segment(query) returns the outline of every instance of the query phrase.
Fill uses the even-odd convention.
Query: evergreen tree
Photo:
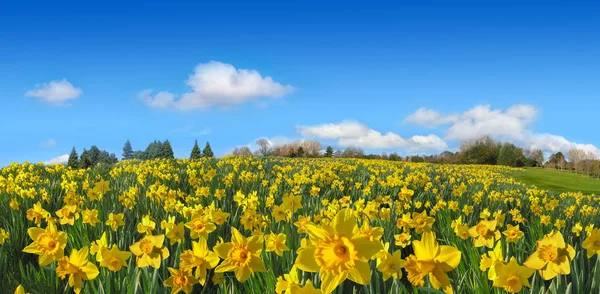
[[[92,166],[92,162],[91,157],[89,151],[88,151],[84,148],[80,158],[79,167],[85,169]]]
[[[131,144],[129,140],[127,140],[123,148],[122,159],[124,160],[133,159],[134,157],[134,153]]]
[[[329,145],[326,149],[326,151],[324,155],[324,157],[328,157],[329,158],[333,156],[333,148],[330,146]]]
[[[300,146],[297,150],[297,156],[300,157],[304,157],[305,153],[304,149],[301,147]]]
[[[207,141],[206,145],[203,150],[202,153],[202,157],[212,158],[214,155],[211,149],[211,147],[208,141]]]
[[[76,151],[75,147],[73,147],[71,152],[69,156],[67,166],[73,168],[71,169],[76,169],[79,167],[79,163],[78,154]]]
[[[174,153],[171,146],[169,141],[167,140],[166,139],[162,145],[162,152],[161,157],[164,158],[169,159],[173,159],[174,157]]]
[[[201,158],[201,155],[200,150],[198,144],[196,139],[192,150],[190,156],[190,160],[197,160]]]

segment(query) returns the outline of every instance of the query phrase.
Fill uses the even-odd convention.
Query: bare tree
[[[240,156],[252,156],[252,152],[248,146],[244,146],[240,147],[236,147],[232,152],[233,155]]]
[[[268,140],[264,138],[257,139],[255,143],[259,146],[259,150],[260,155],[264,156],[268,156],[270,152],[269,148],[271,144],[270,144]]]
[[[568,156],[569,160],[573,163],[574,168],[577,173],[581,170],[583,170],[583,168],[582,161],[586,159],[586,153],[583,149],[573,148],[568,152]]]

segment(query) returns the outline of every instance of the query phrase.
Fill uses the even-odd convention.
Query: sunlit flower
[[[296,266],[303,271],[320,273],[321,281],[321,290],[325,293],[330,293],[347,278],[359,284],[366,285],[370,282],[371,276],[368,261],[381,250],[382,246],[380,242],[371,241],[361,236],[354,236],[353,232],[357,226],[353,211],[349,209],[344,209],[337,213],[333,220],[332,225],[321,225],[307,224],[305,228],[311,242],[300,252],[295,262]]]
[[[540,275],[543,279],[548,280],[552,279],[559,274],[568,275],[570,272],[570,262],[575,256],[575,249],[570,245],[565,243],[564,239],[559,230],[546,235],[543,239],[537,241],[536,251],[525,261],[524,265],[532,269],[539,270]]]
[[[424,277],[428,276],[432,285],[436,290],[441,288],[447,293],[452,293],[452,287],[448,276],[446,273],[457,267],[461,259],[461,252],[453,246],[438,245],[435,235],[432,231],[423,233],[421,240],[415,240],[412,245],[415,255],[411,255],[406,258],[404,266],[407,272],[408,279],[413,285],[421,287],[424,285]]]
[[[583,241],[582,246],[586,250],[587,254],[587,257],[590,258],[594,255],[596,254],[600,254],[600,229],[596,228],[589,231],[586,239]]]
[[[283,255],[283,251],[289,250],[287,246],[286,245],[286,235],[282,233],[278,234],[269,234],[265,236],[265,240],[266,250],[268,252],[274,252],[278,255],[281,256]]]
[[[511,258],[508,264],[500,263],[496,266],[496,270],[497,278],[493,282],[493,286],[496,287],[502,288],[506,291],[512,293],[516,293],[520,292],[523,286],[530,287],[528,279],[531,277],[535,270],[529,268],[525,266],[520,266],[517,262],[516,257],[511,257]]]
[[[154,236],[150,235],[147,235],[139,241],[135,243],[130,246],[130,250],[136,257],[136,265],[141,268],[151,266],[155,268],[159,268],[161,261],[169,257],[170,254],[168,249],[164,245],[164,235],[158,235]]]
[[[264,264],[260,257],[263,245],[262,238],[259,236],[253,236],[249,238],[246,238],[240,234],[238,230],[232,227],[231,238],[231,242],[223,243],[215,245],[213,249],[218,256],[224,260],[215,270],[216,273],[221,273],[233,271],[238,281],[243,282],[247,280],[254,272],[264,272],[266,269]]]
[[[69,275],[68,283],[70,287],[72,287],[75,293],[80,293],[84,280],[88,281],[94,279],[98,276],[99,272],[98,268],[92,263],[88,261],[88,247],[84,247],[79,250],[72,250],[69,257],[63,257],[58,260],[58,264],[56,270],[57,275],[62,279]]]
[[[117,245],[113,245],[111,249],[103,249],[102,254],[102,259],[100,263],[100,266],[107,268],[110,270],[115,272],[121,270],[122,267],[127,267],[127,260],[131,257],[132,253],[128,251],[120,251]]]
[[[64,250],[67,244],[67,233],[59,231],[58,232],[54,223],[48,223],[48,225],[45,229],[37,228],[29,228],[27,232],[29,236],[34,242],[23,249],[23,252],[35,254],[39,255],[39,265],[44,266],[49,264],[53,261],[60,259],[64,256]]]
[[[168,279],[164,281],[164,285],[172,288],[171,293],[173,294],[178,293],[182,291],[187,294],[192,293],[193,285],[197,283],[197,279],[188,271],[183,270],[179,270],[169,267],[168,269],[171,275]]]
[[[180,254],[180,266],[182,270],[192,271],[195,267],[195,277],[201,285],[204,285],[206,281],[207,271],[217,266],[219,262],[219,257],[213,252],[208,249],[207,242],[205,238],[200,238],[198,242],[192,241],[192,250],[186,250]]]
[[[512,226],[511,224],[508,224],[506,229],[503,233],[506,237],[507,242],[512,243],[516,243],[524,236],[524,232],[520,231],[519,225]]]

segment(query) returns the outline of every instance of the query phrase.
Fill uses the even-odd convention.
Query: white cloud
[[[69,154],[66,154],[62,155],[44,162],[45,165],[58,164],[64,164],[68,162]]]
[[[398,148],[413,152],[438,151],[446,149],[447,145],[442,139],[437,136],[432,134],[425,136],[418,135],[407,139],[393,132],[382,133],[369,128],[365,125],[358,122],[350,121],[331,123],[313,126],[299,126],[296,128],[297,132],[304,136],[321,138],[322,139],[338,139],[337,144],[344,147],[353,146],[368,149],[394,149]]]
[[[462,113],[456,113],[445,115],[441,114],[435,110],[423,108],[419,109],[414,113],[407,117],[406,122],[420,125],[428,127],[432,127],[449,124],[450,125],[446,130],[446,139],[451,140],[472,140],[487,135],[507,140],[514,139],[523,140],[528,134],[527,129],[530,123],[534,120],[538,110],[534,106],[528,105],[515,105],[509,108],[505,111],[498,109],[493,109],[488,105],[479,105]]]
[[[330,123],[313,126],[297,126],[296,131],[303,136],[323,138],[324,139],[352,138],[363,136],[367,134],[369,130],[367,126],[358,122],[352,121],[343,121],[338,123]]]
[[[152,94],[152,90],[145,90],[140,93],[140,98],[149,106],[155,108],[172,108],[181,110],[200,109],[205,109],[213,107],[228,107],[264,97],[277,98],[288,94],[294,90],[292,86],[280,84],[276,82],[269,76],[263,77],[257,70],[241,69],[236,69],[233,65],[214,61],[206,63],[202,63],[195,67],[195,71],[189,77],[185,84],[191,88],[191,92],[184,93],[179,97],[171,92],[160,92],[154,95]]]
[[[530,140],[526,143],[530,149],[531,148],[540,149],[551,153],[562,152],[566,155],[571,150],[576,148],[593,154],[600,159],[600,150],[595,146],[591,144],[582,144],[574,142],[569,141],[562,136],[554,135],[552,134],[544,133],[542,134],[536,134],[532,136]]]
[[[565,137],[548,133],[538,134],[532,130],[531,124],[536,118],[538,111],[535,106],[523,104],[510,106],[507,110],[493,109],[488,105],[478,105],[462,113],[442,114],[432,109],[421,108],[406,118],[405,122],[420,125],[427,127],[445,126],[446,140],[470,140],[485,136],[490,136],[497,139],[514,143],[528,149],[540,149],[548,153],[554,153],[560,151],[567,154],[569,150],[576,148],[593,153],[600,158],[600,150],[592,144],[582,144],[569,141]]]
[[[43,148],[51,148],[56,146],[57,142],[53,139],[48,139],[41,142],[40,145]]]
[[[35,85],[35,88],[26,92],[25,96],[38,98],[46,102],[53,104],[62,104],[67,101],[80,97],[83,93],[82,89],[78,88],[74,86],[69,82],[65,79],[61,80],[57,80],[47,83],[39,84]]]

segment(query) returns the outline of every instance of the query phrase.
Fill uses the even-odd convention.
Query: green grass
[[[563,170],[536,168],[527,168],[522,172],[513,172],[512,177],[525,184],[534,185],[541,189],[545,189],[557,192],[577,192],[579,191],[585,194],[591,194],[600,195],[600,180],[576,174],[572,172]]]

